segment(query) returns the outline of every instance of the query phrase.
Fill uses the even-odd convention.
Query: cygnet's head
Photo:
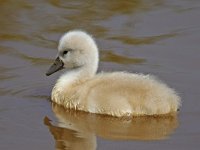
[[[83,68],[89,70],[94,73],[96,72],[98,65],[98,49],[94,40],[91,35],[90,35],[85,32],[78,30],[74,30],[66,33],[62,36],[59,42],[58,49],[58,55],[54,63],[49,69],[46,74],[46,75],[50,75],[64,68],[72,69]]]

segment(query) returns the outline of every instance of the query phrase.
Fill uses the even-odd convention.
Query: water
[[[53,149],[97,149],[101,150],[108,149],[113,150],[148,149],[199,149],[200,135],[200,100],[200,89],[199,85],[200,67],[199,63],[200,57],[199,43],[200,35],[200,0],[133,0],[129,2],[121,1],[66,1],[54,0],[38,1],[12,0],[6,1],[1,0],[0,5],[0,96],[0,149],[8,150],[11,149],[34,149]],[[61,35],[68,30],[77,28],[82,29],[87,31],[95,37],[99,47],[101,56],[99,71],[110,71],[125,70],[131,72],[141,72],[146,74],[150,73],[155,75],[172,87],[180,94],[183,103],[180,111],[177,116],[157,118],[155,117],[150,118],[146,117],[129,119],[124,118],[120,119],[77,112],[68,111],[56,105],[52,105],[50,101],[50,96],[51,90],[56,80],[60,74],[58,73],[50,77],[45,76],[46,71],[56,55],[57,42]]]

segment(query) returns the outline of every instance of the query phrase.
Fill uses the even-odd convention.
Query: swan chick
[[[63,73],[57,81],[52,91],[51,97],[52,101],[69,109],[73,109],[93,113],[108,115],[119,117],[126,116],[160,115],[169,114],[176,112],[180,106],[180,98],[176,92],[158,79],[151,75],[138,74],[134,73],[123,72],[101,73],[96,73],[97,71],[99,60],[99,54],[97,46],[92,36],[85,32],[80,30],[73,30],[64,34],[59,41],[57,58],[54,63],[49,69],[46,74],[48,76],[62,69],[66,69],[66,72]]]

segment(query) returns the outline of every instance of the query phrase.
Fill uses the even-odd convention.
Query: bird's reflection
[[[53,136],[55,140],[56,145],[56,149],[65,149],[80,150],[84,149],[89,150],[95,150],[97,146],[96,139],[96,135],[105,139],[120,140],[158,140],[167,138],[170,134],[174,132],[175,129],[178,125],[177,117],[175,114],[170,116],[154,117],[147,116],[147,117],[122,118],[116,118],[108,116],[104,116],[92,114],[76,111],[68,110],[56,104],[52,104],[52,109],[58,119],[59,123],[53,124],[51,120],[47,117],[44,118],[44,124],[48,127],[50,132]]]

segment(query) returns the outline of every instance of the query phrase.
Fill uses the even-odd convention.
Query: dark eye
[[[65,55],[69,52],[66,50],[64,52],[63,50],[63,55]]]

